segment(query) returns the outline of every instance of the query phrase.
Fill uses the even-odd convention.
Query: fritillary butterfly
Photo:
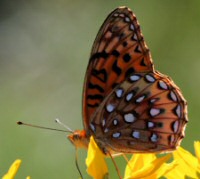
[[[150,52],[145,42],[136,17],[130,9],[126,7],[119,7],[109,14],[99,31],[92,48],[91,55],[87,69],[85,78],[83,96],[83,114],[84,130],[75,132],[69,136],[70,141],[77,147],[83,147],[87,148],[91,134],[100,148],[106,154],[111,153],[148,153],[163,152],[175,150],[180,143],[184,136],[185,125],[188,121],[187,116],[187,104],[180,90],[170,78],[155,70],[152,60]]]

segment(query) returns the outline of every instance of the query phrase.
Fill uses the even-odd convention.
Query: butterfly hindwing
[[[187,115],[186,102],[181,94],[179,89],[170,78],[157,72],[153,73],[135,73],[127,78],[127,79],[115,88],[105,99],[101,104],[94,116],[90,124],[90,129],[95,137],[96,142],[102,144],[103,148],[108,151],[112,150],[123,153],[144,152],[148,152],[167,151],[174,150],[184,136],[184,131],[183,129],[188,121],[186,115]]]

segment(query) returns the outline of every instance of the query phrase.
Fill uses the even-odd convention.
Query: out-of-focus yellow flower
[[[8,171],[2,178],[3,179],[14,179],[15,176],[20,166],[22,161],[19,159],[18,159],[13,162],[13,163],[10,167]],[[29,176],[27,177],[26,178],[26,179],[30,179],[30,176]]]
[[[105,161],[105,157],[106,157],[101,151],[98,147],[93,138],[94,137],[91,137],[88,149],[88,155],[86,159],[87,170],[88,174],[92,176],[95,179],[106,179],[108,174],[108,170],[107,165]]]
[[[200,141],[195,141],[194,143],[195,153],[197,157],[198,161],[198,167],[197,171],[197,175],[200,179]]]
[[[17,159],[17,161],[16,159],[10,167],[8,171],[2,178],[3,179],[14,179],[15,176],[21,164],[21,160]]]
[[[200,165],[200,141],[195,141],[194,143],[195,153],[197,157],[199,165]]]
[[[170,154],[168,154],[162,157],[158,158],[157,158],[155,154],[134,154],[130,160],[126,167],[125,174],[124,178],[127,179],[141,179],[139,178],[146,179],[156,179],[162,176],[176,167],[177,164],[174,162],[167,164],[166,162],[173,156]]]
[[[180,147],[175,151],[173,153],[174,160],[178,163],[178,165],[175,170],[173,170],[165,175],[165,177],[170,178],[170,179],[174,177],[175,176],[180,179],[191,178],[196,179],[200,178],[200,142],[194,142],[195,153],[196,153],[197,158],[190,153],[184,149]]]

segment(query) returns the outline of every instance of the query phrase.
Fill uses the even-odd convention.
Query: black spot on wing
[[[115,60],[113,64],[112,69],[117,75],[120,75],[122,71],[120,67],[117,66],[117,60]]]
[[[131,57],[127,52],[123,57],[124,62],[129,62],[131,59]]]
[[[97,58],[104,58],[104,59],[108,58],[109,54],[107,52],[103,51],[102,52],[98,52],[92,55],[90,59],[91,60],[93,60]]]
[[[103,69],[99,70],[93,69],[91,73],[91,74],[101,81],[105,83],[106,81],[107,83],[107,73],[105,69]]]
[[[125,47],[129,44],[125,41],[122,43],[123,47]]]
[[[98,99],[102,100],[103,98],[103,96],[99,94],[95,94],[97,95],[88,95],[87,98],[90,99],[95,100],[93,99]]]
[[[130,68],[126,71],[125,76],[126,78],[130,76],[131,74],[135,72],[134,68],[132,67]]]
[[[116,57],[119,57],[120,55],[120,54],[117,50],[113,50],[111,54]]]
[[[136,47],[134,50],[136,53],[141,53],[141,50],[139,48],[141,47],[137,46]]]
[[[140,63],[141,66],[147,66],[145,63],[145,59],[143,58]]]
[[[103,88],[98,85],[94,84],[91,83],[91,81],[88,85],[88,88],[93,89],[97,89],[99,92],[104,93],[105,92]]]
[[[87,106],[90,107],[95,108],[99,106],[99,104],[98,103],[92,104],[87,103]]]

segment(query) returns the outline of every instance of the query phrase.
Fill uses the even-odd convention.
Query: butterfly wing
[[[83,96],[83,108],[84,126],[86,131],[88,130],[88,126],[93,114],[96,110],[99,105],[103,100],[112,90],[117,85],[124,81],[126,77],[135,72],[150,72],[154,71],[150,52],[144,41],[143,36],[141,32],[139,24],[134,14],[126,7],[120,7],[111,12],[101,27],[95,40],[92,50],[91,55],[87,69],[85,77]]]
[[[184,136],[184,131],[187,121],[187,107],[186,102],[179,89],[170,78],[157,72],[151,73],[135,73],[129,77],[115,88],[104,100],[96,112],[90,124],[90,129],[96,141],[103,151],[113,151],[121,153],[146,152],[157,152],[174,150],[180,143],[180,142]]]

